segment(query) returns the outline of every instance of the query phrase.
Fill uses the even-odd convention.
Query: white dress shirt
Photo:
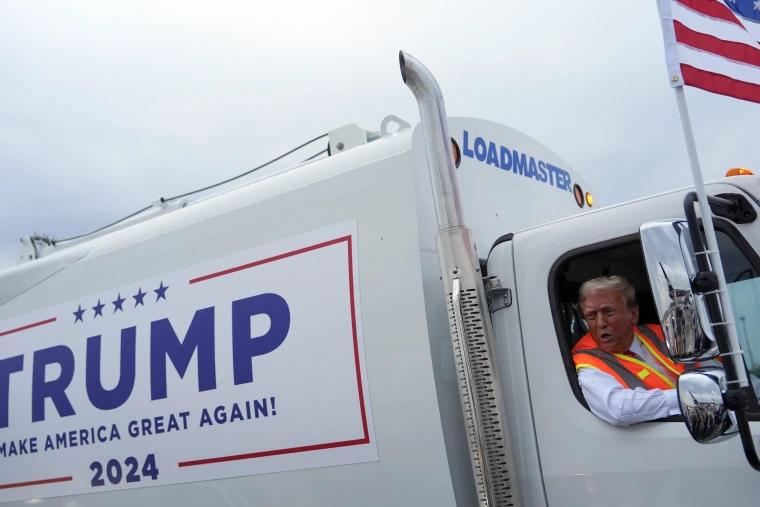
[[[610,424],[621,426],[627,426],[635,423],[657,419],[673,415],[679,415],[680,411],[676,389],[646,389],[642,388],[626,389],[612,376],[595,368],[585,367],[578,370],[578,380],[587,403],[593,413]],[[661,372],[669,378],[673,378],[639,341],[636,336],[631,345],[630,350],[641,357],[644,362]]]

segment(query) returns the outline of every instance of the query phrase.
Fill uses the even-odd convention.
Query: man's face
[[[589,327],[589,331],[600,350],[610,353],[624,353],[629,349],[633,339],[632,327],[638,322],[638,307],[628,308],[625,304],[623,295],[620,291],[612,290],[598,290],[587,295],[581,306],[582,313]]]

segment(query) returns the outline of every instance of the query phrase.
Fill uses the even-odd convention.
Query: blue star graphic
[[[100,299],[99,299],[96,305],[91,308],[93,309],[95,314],[93,318],[97,318],[95,317],[100,316],[102,317],[102,311],[105,305],[101,303]]]
[[[139,305],[144,305],[144,301],[143,300],[146,294],[146,292],[141,291],[141,288],[138,288],[138,291],[136,295],[132,296],[134,298],[135,302],[135,307]]]
[[[123,306],[122,306],[126,298],[122,298],[119,293],[116,300],[112,301],[112,303],[114,306],[114,313],[117,311],[123,311]]]
[[[154,291],[157,295],[156,297],[156,301],[162,299],[166,300],[166,292],[169,287],[170,286],[164,286],[162,281],[161,280],[159,288],[154,290]]]
[[[84,308],[83,310],[80,303],[77,310],[72,314],[75,316],[75,323],[78,322],[83,322],[83,316],[86,311]]]

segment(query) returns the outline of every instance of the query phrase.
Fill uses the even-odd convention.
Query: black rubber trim
[[[502,243],[507,242],[512,240],[514,235],[513,233],[507,233],[497,238],[493,244],[490,249],[487,257],[485,258],[489,258],[491,253],[494,249],[497,246]]]
[[[399,59],[400,70],[403,82],[406,83],[406,75],[405,60],[403,51],[399,51],[398,55]]]

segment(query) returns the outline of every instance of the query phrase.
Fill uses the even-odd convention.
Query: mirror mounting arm
[[[745,455],[748,462],[753,469],[760,471],[760,459],[757,454],[752,437],[746,412],[746,408],[749,404],[748,394],[746,389],[730,389],[723,392],[723,397],[726,408],[733,411],[735,413]]]
[[[693,290],[701,294],[718,290],[719,286],[718,278],[716,273],[712,271],[699,271],[690,282]]]
[[[744,407],[738,407],[735,411],[743,448],[746,458],[751,467],[757,471],[760,471],[760,459],[757,454],[754,444],[752,440],[752,435],[745,409]]]
[[[714,196],[708,196],[708,201],[713,214],[720,217],[725,218],[739,224],[752,223],[757,217],[757,213],[749,201],[743,195],[735,193],[725,193]]]

